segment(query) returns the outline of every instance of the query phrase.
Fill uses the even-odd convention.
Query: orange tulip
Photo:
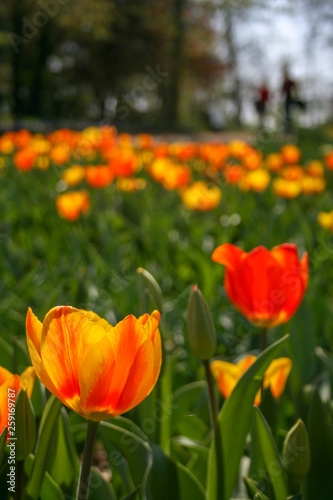
[[[31,170],[34,166],[37,154],[32,149],[24,148],[15,153],[13,161],[16,168],[21,171],[27,171]]]
[[[151,315],[145,314],[137,319],[132,315],[126,317],[114,327],[94,313],[67,306],[61,306],[50,309],[42,324],[29,308],[26,321],[27,342],[31,358],[38,377],[45,386],[51,392],[67,406],[86,418],[98,422],[124,413],[140,403],[152,390],[159,375],[161,364],[161,340],[159,331],[160,313],[156,310]]]
[[[110,185],[114,178],[114,174],[109,166],[103,165],[98,165],[96,166],[88,166],[85,171],[86,181],[91,187],[96,188],[102,188],[106,187]]]
[[[74,191],[65,193],[58,196],[56,200],[56,207],[58,212],[60,216],[69,221],[74,221],[78,219],[81,214],[88,212],[90,203],[89,200],[89,193],[85,190],[81,190],[79,191]]]
[[[299,261],[296,245],[286,243],[275,247],[270,251],[261,245],[248,253],[231,244],[223,244],[214,251],[212,257],[214,261],[226,266],[225,287],[228,297],[238,310],[242,312],[251,322],[260,327],[272,327],[287,322],[296,311],[301,302],[307,286],[308,274],[308,256],[306,252]]]
[[[256,356],[251,355],[247,355],[239,361],[236,364],[218,360],[213,361],[210,366],[211,371],[217,382],[220,391],[224,398],[229,397],[237,383],[242,376],[246,371],[256,360]],[[265,372],[263,380],[263,388],[266,389],[269,387],[274,398],[280,397],[285,387],[286,382],[292,366],[292,361],[288,358],[280,358],[273,360]],[[261,398],[261,391],[259,390],[255,399],[255,404],[259,406]]]
[[[25,389],[29,397],[32,395],[35,377],[35,371],[31,365],[23,372],[21,376],[14,374],[2,367],[0,367],[0,435],[6,425],[8,428],[9,405],[9,394],[15,394],[11,399],[16,400],[16,397],[21,388]]]
[[[325,163],[327,167],[329,170],[333,170],[333,151],[331,151],[325,155]]]
[[[301,152],[299,148],[296,146],[292,144],[287,144],[282,147],[280,152],[281,152],[284,162],[288,164],[297,164],[300,160],[301,156]]]

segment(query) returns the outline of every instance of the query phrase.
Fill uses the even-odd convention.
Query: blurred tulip
[[[78,219],[80,215],[85,213],[89,211],[90,202],[89,199],[89,193],[85,190],[78,191],[73,191],[62,194],[57,197],[56,202],[56,207],[58,212],[60,216],[67,220],[72,222]]]
[[[279,197],[283,197],[289,199],[295,198],[300,194],[302,190],[302,186],[301,182],[292,180],[288,180],[281,178],[275,178],[272,184],[274,194]]]
[[[292,144],[287,144],[282,147],[280,152],[282,156],[285,163],[290,164],[296,164],[300,161],[301,157],[301,153],[300,149],[296,146]]]
[[[146,398],[155,386],[160,371],[162,358],[161,351],[161,340],[159,331],[160,313],[156,310],[151,315],[145,314],[137,319],[132,315],[126,317],[114,327],[94,313],[67,306],[61,306],[50,309],[42,324],[29,308],[26,321],[27,342],[31,358],[38,377],[48,390],[70,408],[87,419],[97,422],[125,413]]]
[[[225,287],[227,294],[232,303],[254,324],[261,327],[272,327],[287,322],[295,313],[301,302],[307,286],[308,274],[308,256],[305,252],[301,260],[298,257],[296,245],[287,243],[275,247],[270,251],[261,245],[248,253],[231,244],[224,244],[213,251],[212,260],[226,266]]]
[[[333,211],[329,212],[320,212],[317,217],[318,222],[322,228],[323,227],[325,229],[330,229],[332,233],[333,231]]]
[[[203,181],[197,181],[191,185],[180,192],[183,204],[187,207],[192,210],[204,211],[208,211],[216,208],[219,204],[221,199],[222,193],[218,186],[213,186],[208,184]]]
[[[256,360],[256,356],[251,355],[247,355],[236,363],[230,363],[225,361],[215,360],[210,365],[211,371],[217,382],[220,391],[224,398],[228,398],[239,380],[245,372]],[[269,387],[274,398],[279,398],[283,391],[292,366],[292,361],[288,358],[278,358],[273,360],[265,372],[263,380],[263,388],[266,389]],[[259,406],[261,399],[261,391],[259,390],[255,399],[255,404]]]
[[[109,166],[103,165],[98,165],[94,166],[88,165],[85,170],[85,175],[87,184],[94,188],[104,188],[110,185],[114,178],[114,174],[112,170]]]

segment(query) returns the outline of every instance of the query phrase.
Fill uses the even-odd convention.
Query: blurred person
[[[264,82],[260,87],[258,90],[258,98],[255,102],[255,106],[258,114],[259,120],[259,127],[261,130],[264,126],[264,122],[266,114],[267,106],[267,104],[270,98],[268,87],[266,82]]]
[[[292,111],[295,106],[301,109],[305,109],[306,105],[304,101],[300,100],[298,96],[298,87],[295,81],[290,77],[288,68],[289,67],[285,66],[284,71],[284,77],[282,86],[281,91],[282,97],[284,100],[285,122],[285,131],[288,135],[293,131],[292,120]]]

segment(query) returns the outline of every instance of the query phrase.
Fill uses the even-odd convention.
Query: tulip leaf
[[[70,492],[75,480],[78,475],[80,466],[73,439],[70,432],[68,415],[65,409],[62,408],[58,417],[50,445],[52,451],[47,462],[47,470],[55,481],[61,487],[64,492]]]
[[[205,381],[200,381],[188,384],[175,391],[173,397],[172,406],[171,429],[172,435],[177,434],[193,439],[199,440],[203,439],[210,431],[209,427],[197,415],[199,409],[198,406],[198,402],[203,395],[206,397],[206,408],[208,404],[207,385]]]
[[[135,500],[137,497],[138,493],[140,490],[141,486],[139,486],[128,495],[124,498],[122,499],[125,500]]]
[[[333,373],[333,354],[326,350],[318,346],[317,348],[316,346],[315,352],[316,354],[330,372]]]
[[[8,430],[7,426],[5,426],[0,436],[0,464],[1,466],[2,459],[4,454],[6,443],[7,434]]]
[[[16,426],[15,433],[17,438],[16,451],[16,460],[24,460],[34,448],[36,439],[36,421],[34,412],[31,401],[26,390],[20,389],[15,402],[15,422]]]
[[[311,465],[305,481],[304,496],[304,500],[311,500],[315,498],[322,499],[329,499],[333,498],[333,421],[332,416],[328,408],[322,401],[317,389],[314,389],[311,395],[307,424],[307,428],[309,439],[311,458]]]
[[[246,437],[250,429],[252,417],[252,410],[256,393],[260,387],[261,379],[268,366],[277,355],[290,336],[287,335],[276,342],[259,355],[255,362],[251,365],[238,382],[232,393],[224,404],[218,418],[216,437],[211,446],[210,457],[208,464],[208,500],[229,500],[238,476],[240,462],[244,451]]]
[[[248,477],[244,477],[244,480],[248,494],[252,499],[257,494],[261,495],[260,496],[260,500],[270,500],[269,498],[260,491],[258,483],[252,479]]]
[[[111,465],[120,465],[127,461],[130,473],[135,487],[142,485],[144,492],[149,472],[151,468],[153,458],[151,449],[148,443],[138,436],[124,428],[120,427],[115,424],[107,422],[101,422],[98,431],[98,437],[102,440],[109,457]]]
[[[151,443],[151,447],[153,451],[153,464],[148,478],[145,498],[148,500],[176,500],[205,500],[205,495],[204,490],[200,483],[191,472],[182,465],[176,462],[166,455],[161,448],[156,445]]]
[[[91,470],[89,500],[117,500],[116,495],[112,486],[111,483],[106,480],[100,472],[99,470],[94,467]]]
[[[254,424],[256,431],[255,435],[258,441],[266,470],[269,476],[271,485],[274,492],[275,500],[286,500],[288,493],[288,484],[286,471],[278,452],[276,446],[273,436],[269,427],[259,408],[255,407],[254,410]]]
[[[53,396],[51,396],[46,406],[42,416],[38,436],[36,448],[35,458],[30,476],[27,483],[26,490],[26,497],[33,500],[39,497],[40,492],[46,468],[46,462],[50,449],[49,445],[52,437],[62,403]]]
[[[48,472],[45,472],[40,493],[40,500],[65,500],[65,498],[59,486],[50,475]]]

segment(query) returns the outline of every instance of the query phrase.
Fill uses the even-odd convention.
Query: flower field
[[[270,500],[333,500],[333,408],[331,398],[333,363],[333,147],[329,132],[320,144],[309,136],[297,144],[248,144],[237,139],[228,143],[171,142],[146,134],[134,136],[119,133],[112,127],[88,128],[80,132],[63,129],[44,135],[21,130],[0,135],[1,284],[0,381],[0,499],[38,500],[90,499],[203,500],[255,499]]]

